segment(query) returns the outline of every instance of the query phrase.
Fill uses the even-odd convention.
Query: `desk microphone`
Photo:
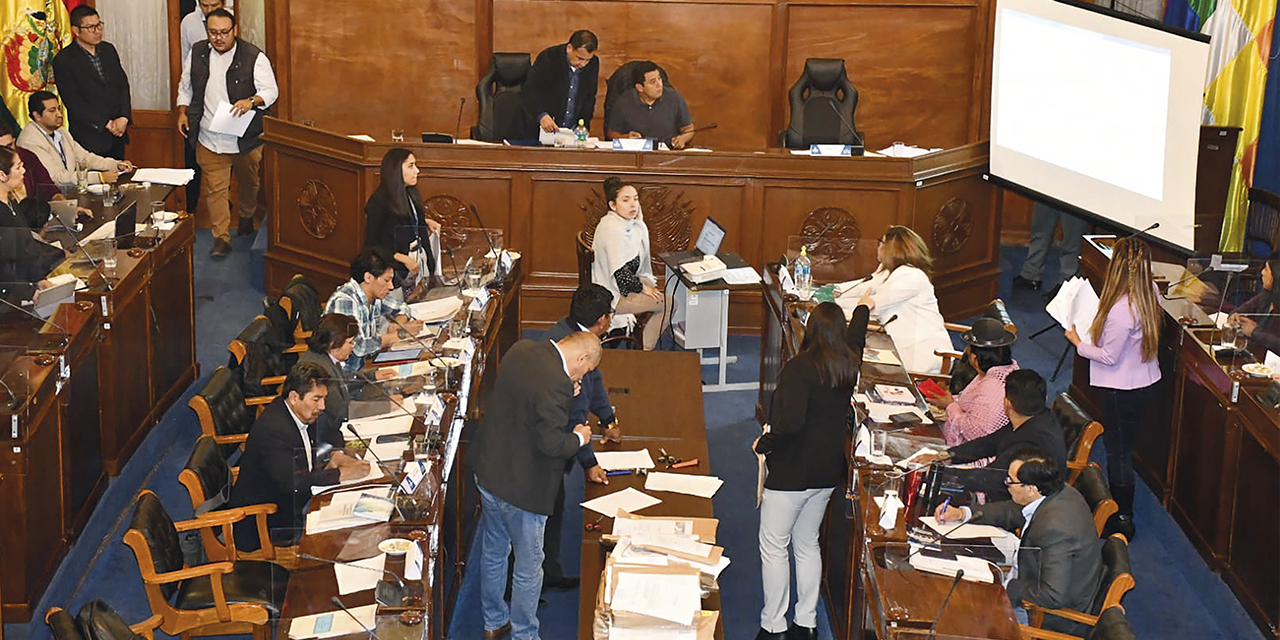
[[[1234,271],[1228,271],[1226,280],[1220,294],[1220,302],[1216,313],[1214,314],[1215,318],[1212,318],[1216,325],[1216,316],[1222,312],[1222,308],[1225,303],[1230,284],[1231,277],[1234,275]]]
[[[1160,222],[1156,222],[1143,229],[1121,239],[1133,238],[1144,234],[1147,232],[1160,227]]]
[[[712,123],[699,127],[697,127],[687,133],[695,134],[698,132],[706,130],[714,129],[718,128],[718,123]],[[674,147],[673,143],[674,137],[672,139],[667,141],[667,145],[668,144]],[[679,137],[681,135],[686,135],[683,133],[679,133],[675,137]]]
[[[1168,285],[1162,295],[1166,300],[1172,300],[1185,299],[1187,296],[1181,296],[1174,298],[1168,297],[1173,288],[1181,284],[1209,273],[1215,271],[1214,267],[1210,266],[1197,273],[1193,273],[1183,278],[1178,281]]]
[[[857,146],[862,147],[865,151],[865,143],[861,137],[857,133],[853,126],[843,115],[837,107],[835,102],[828,102],[828,103],[833,111],[837,116],[842,124],[846,126],[857,142]]]
[[[454,140],[456,141],[460,134],[460,130],[464,107],[466,102],[466,96],[461,97],[457,116],[457,120],[455,128]]]
[[[887,320],[880,325],[882,330],[899,317],[898,314],[894,314]]]
[[[53,321],[52,316],[48,319],[43,318],[36,314],[21,307],[7,300],[4,296],[0,295],[0,303],[1,303],[43,323],[51,325],[61,331],[63,335],[61,344],[57,348],[65,348],[69,343],[69,333],[64,327]]]
[[[494,278],[491,285],[501,285],[505,275],[504,269],[502,267],[501,254],[497,251],[485,229],[484,223],[481,219],[475,204],[471,203],[468,208],[472,212],[478,223],[489,247],[491,252],[495,257],[496,265],[495,267]]]
[[[441,282],[448,286],[457,286],[460,296],[463,291],[463,285],[462,272],[459,271],[457,266],[453,248],[445,243],[442,238],[441,245],[441,251],[448,256],[455,273],[455,281],[454,285],[448,285],[444,278],[443,274],[441,274]]]
[[[394,316],[386,316],[389,320],[405,333],[407,338],[413,341],[430,355],[434,361],[438,361],[441,366],[448,366],[443,360],[427,343],[416,336],[414,332],[410,331]]]
[[[956,573],[951,586],[931,625],[927,638],[931,640],[936,637],[935,631],[940,619],[947,607],[954,592],[964,575],[963,569],[958,569]]]
[[[374,640],[381,640],[373,631],[373,630],[369,628],[346,607],[337,596],[333,596],[330,601],[337,606],[349,616]]]
[[[95,261],[91,255],[84,247],[82,242],[72,229],[68,229],[68,231],[76,243],[77,247],[88,260],[103,281],[108,291],[113,293],[114,287],[101,268],[98,261]]]

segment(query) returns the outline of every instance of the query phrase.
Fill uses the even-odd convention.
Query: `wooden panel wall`
[[[809,57],[843,57],[861,97],[856,119],[871,149],[898,141],[949,148],[986,138],[989,85],[989,45],[994,2],[990,0],[528,0],[366,0],[357,4],[297,0],[268,3],[269,51],[284,90],[276,115],[297,122],[310,121],[322,129],[389,139],[391,128],[404,128],[409,138],[422,131],[454,132],[460,98],[466,98],[461,131],[476,122],[475,87],[494,51],[525,51],[535,56],[542,48],[566,41],[573,29],[590,28],[600,37],[601,75],[593,130],[601,131],[605,80],[625,61],[650,58],[668,70],[673,85],[687,98],[696,123],[719,122],[719,129],[700,133],[697,143],[719,149],[758,149],[774,146],[789,117],[786,93]]]

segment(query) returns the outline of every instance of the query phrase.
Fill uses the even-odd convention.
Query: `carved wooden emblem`
[[[297,197],[297,205],[302,228],[309,234],[318,239],[325,239],[335,231],[338,221],[336,201],[329,187],[322,181],[315,179],[310,179],[301,188]]]
[[[940,253],[955,253],[961,250],[971,237],[973,228],[973,218],[971,209],[967,201],[956,198],[952,198],[941,207],[934,219],[932,233],[934,247]]]
[[[423,202],[424,216],[441,223],[441,240],[444,247],[458,247],[465,243],[465,233],[459,230],[466,228],[474,228],[479,225],[472,218],[466,203],[453,195],[439,194],[428,198]]]
[[[805,242],[810,247],[809,256],[812,263],[839,263],[854,253],[861,235],[859,224],[853,214],[842,208],[836,207],[824,207],[815,210],[808,215],[802,223],[799,235],[808,238],[817,238],[812,244]]]
[[[656,274],[662,266],[659,255],[666,252],[683,251],[689,247],[691,239],[691,218],[696,209],[688,199],[667,186],[644,186],[639,188],[639,197],[644,220],[649,231],[651,260]],[[593,189],[580,207],[584,214],[583,235],[584,241],[590,246],[597,225],[608,209],[602,190]]]

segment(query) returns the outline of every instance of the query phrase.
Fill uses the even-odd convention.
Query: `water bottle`
[[[575,133],[575,139],[578,147],[587,147],[588,131],[584,119],[579,119],[576,127],[574,131]]]
[[[811,261],[807,256],[807,247],[802,246],[799,255],[794,264],[794,271],[795,281],[799,296],[801,300],[809,300],[812,295]]]

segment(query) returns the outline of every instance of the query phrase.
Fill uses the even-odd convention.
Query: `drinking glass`
[[[404,142],[404,130],[399,128],[391,129],[391,137],[393,142]]]
[[[1236,341],[1237,327],[1233,324],[1228,323],[1221,329],[1220,346],[1224,348],[1230,347],[1234,347]]]
[[[76,184],[78,193],[83,194],[88,193],[88,168],[83,164],[77,164],[76,171]]]
[[[464,285],[466,289],[471,290],[480,288],[481,282],[483,278],[483,272],[480,267],[476,265],[469,266],[465,273]]]
[[[114,239],[110,238],[102,240],[102,245],[104,249],[104,253],[101,261],[101,265],[104,271],[108,275],[113,275],[117,267],[116,246]]]
[[[154,225],[158,225],[163,221],[165,204],[164,200],[156,200],[151,202],[151,220]]]
[[[883,430],[871,430],[871,456],[876,457],[885,455],[887,446],[887,440],[888,432]]]

